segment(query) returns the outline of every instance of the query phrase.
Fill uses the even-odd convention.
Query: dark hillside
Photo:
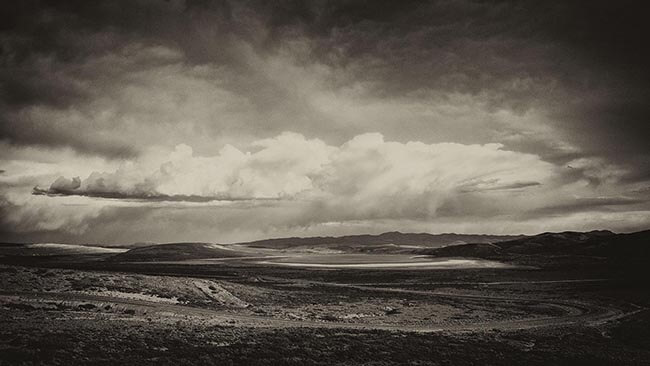
[[[450,245],[468,243],[490,243],[521,238],[521,236],[497,235],[480,235],[448,233],[442,234],[414,233],[388,232],[377,235],[355,235],[336,237],[310,237],[306,238],[298,237],[271,239],[240,243],[242,245],[261,248],[284,249],[305,246],[341,246],[345,247],[394,244],[399,245],[415,245],[435,248]]]
[[[163,244],[134,248],[114,256],[110,258],[111,261],[126,262],[143,262],[166,261],[177,261],[194,259],[215,258],[240,257],[246,256],[245,254],[213,246],[212,244],[202,243],[175,243],[171,244]]]

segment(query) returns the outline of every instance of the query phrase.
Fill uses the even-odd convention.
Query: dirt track
[[[359,291],[407,293],[472,301],[493,302],[496,306],[505,302],[524,305],[536,304],[561,310],[564,314],[560,316],[512,320],[504,320],[459,324],[405,325],[365,324],[330,321],[296,320],[281,319],[265,316],[238,314],[232,311],[207,309],[182,305],[88,294],[67,292],[63,293],[41,292],[0,293],[0,299],[5,300],[41,301],[54,300],[73,303],[78,302],[92,303],[102,305],[109,304],[118,305],[133,310],[138,314],[150,317],[154,315],[175,319],[192,319],[216,324],[252,327],[278,328],[299,327],[355,329],[362,330],[387,330],[413,332],[434,332],[449,331],[453,332],[476,331],[495,329],[504,330],[512,330],[569,325],[574,324],[596,325],[634,314],[640,310],[626,313],[618,309],[571,301],[489,296],[454,294],[432,291],[425,291],[347,284],[310,281],[299,281],[308,285],[330,286],[351,288]]]

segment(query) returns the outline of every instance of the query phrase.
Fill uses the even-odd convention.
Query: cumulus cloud
[[[179,145],[157,166],[148,166],[145,160],[127,162],[112,172],[93,172],[86,179],[58,177],[47,189],[35,189],[36,194],[73,195],[136,199],[205,200],[254,200],[265,199],[306,201],[332,211],[346,207],[345,211],[338,214],[339,218],[400,217],[432,217],[440,206],[448,200],[465,192],[486,193],[507,190],[526,190],[553,181],[555,173],[554,167],[533,155],[504,150],[500,144],[468,145],[453,143],[427,144],[420,142],[403,143],[387,141],[378,132],[359,135],[340,146],[331,146],[318,139],[308,139],[299,134],[286,132],[276,137],[253,142],[246,152],[227,144],[214,156],[196,156],[188,145]]]
[[[329,160],[329,156],[334,148],[317,139],[309,140],[298,134],[286,133],[272,139],[259,140],[250,145],[254,151],[244,152],[231,145],[227,145],[220,150],[218,155],[207,157],[194,155],[192,148],[183,144],[177,146],[162,163],[156,166],[149,166],[146,158],[141,161],[130,161],[123,164],[115,172],[94,172],[81,182],[77,177],[71,180],[64,177],[58,178],[47,190],[35,189],[37,193],[61,194],[124,198],[199,197],[228,200],[253,199],[276,199],[297,197],[301,192],[313,190],[312,177],[318,174]]]
[[[441,232],[446,231],[508,233],[603,228],[628,230],[642,228],[650,213],[645,186],[632,185],[612,186],[613,170],[598,179],[581,171],[598,171],[598,161],[575,161],[575,168],[553,165],[532,154],[509,151],[499,144],[470,145],[454,143],[395,142],[378,133],[360,134],[340,145],[333,145],[295,133],[288,132],[241,146],[225,145],[214,155],[205,156],[182,144],[169,151],[153,149],[136,159],[119,162],[83,158],[65,151],[50,150],[25,155],[20,149],[7,149],[9,160],[0,159],[0,164],[8,169],[0,177],[0,236],[6,240],[55,240],[77,242],[171,241],[176,240],[233,241],[288,235],[325,235],[366,232],[373,233],[392,230]],[[39,156],[40,162],[21,159]]]
[[[111,170],[89,172],[82,180],[73,175],[54,177],[50,183],[34,190],[34,194],[84,198],[94,206],[113,206],[123,201],[120,212],[147,212],[147,221],[152,217],[176,217],[177,225],[189,225],[200,233],[212,232],[202,227],[218,225],[224,237],[250,238],[299,230],[305,232],[323,233],[330,229],[336,232],[374,231],[379,228],[403,227],[420,229],[425,225],[446,225],[460,228],[472,221],[472,231],[485,230],[489,222],[500,224],[488,232],[507,232],[510,228],[521,227],[530,233],[535,221],[559,224],[558,218],[568,214],[585,219],[577,213],[609,213],[598,217],[625,216],[625,212],[635,212],[635,221],[649,209],[647,198],[627,194],[609,183],[620,173],[612,167],[607,172],[599,168],[599,160],[576,160],[573,167],[563,167],[546,162],[537,155],[507,150],[500,144],[477,144],[405,142],[389,141],[380,133],[359,134],[341,145],[330,145],[319,139],[311,139],[297,133],[285,132],[275,137],[258,140],[244,146],[225,145],[213,156],[196,154],[190,146],[182,144],[164,154],[156,150],[120,164]],[[118,220],[118,215],[102,213],[80,221],[76,227],[94,227],[94,220]],[[201,215],[212,216],[216,212],[220,218],[217,223]],[[111,198],[113,203],[99,202],[92,197]],[[262,225],[255,231],[246,225]],[[595,221],[580,225],[594,227]],[[604,176],[595,177],[597,170]]]
[[[81,181],[79,177],[75,177],[71,179],[68,179],[64,177],[60,177],[50,185],[49,191],[56,193],[64,193],[62,194],[73,192],[81,186]]]

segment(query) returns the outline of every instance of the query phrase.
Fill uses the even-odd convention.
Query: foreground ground
[[[534,270],[431,270],[409,271],[352,270],[311,271],[256,267],[230,267],[141,264],[136,267],[115,265],[100,270],[44,268],[3,264],[0,300],[0,364],[32,363],[67,364],[103,363],[238,364],[356,364],[379,365],[404,364],[509,364],[516,363],[549,364],[647,364],[650,359],[647,302],[642,289],[605,278],[558,278],[563,273]],[[159,272],[154,275],[132,273],[136,268],[143,272]]]
[[[650,296],[647,292],[647,271],[630,269],[629,262],[609,262],[600,257],[518,257],[503,266],[408,268],[296,268],[261,263],[252,257],[218,260],[182,260],[162,262],[122,262],[111,259],[116,254],[103,251],[59,252],[55,255],[18,255],[19,247],[10,247],[0,259],[0,364],[184,364],[403,365],[563,364],[610,365],[650,365]]]

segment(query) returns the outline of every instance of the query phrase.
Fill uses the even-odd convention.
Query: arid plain
[[[329,238],[295,238],[234,244],[185,243],[107,247],[48,244],[3,244],[0,284],[0,344],[3,364],[25,363],[75,364],[123,362],[127,363],[176,364],[182,359],[189,364],[366,364],[370,365],[415,364],[508,364],[525,362],[539,364],[648,364],[650,341],[646,268],[648,232],[617,234],[606,232],[574,233],[568,232],[525,237],[446,237],[424,234],[387,233],[382,235]]]

